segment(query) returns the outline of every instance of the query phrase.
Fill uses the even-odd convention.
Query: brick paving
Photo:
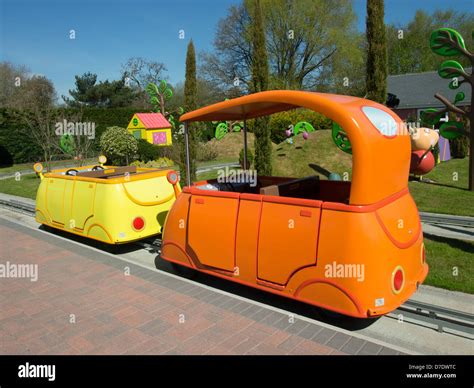
[[[395,350],[302,320],[294,319],[294,323],[287,315],[160,273],[147,269],[46,234],[0,219],[0,264],[38,264],[38,280],[34,283],[30,279],[0,278],[0,354],[212,354],[219,355],[248,354],[271,355],[275,354],[324,355],[347,354],[400,354]],[[131,272],[126,276],[126,266]]]

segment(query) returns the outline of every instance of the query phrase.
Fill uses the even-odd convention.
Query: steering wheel
[[[76,176],[78,174],[78,170],[74,169],[71,169],[67,170],[65,175],[74,176]]]
[[[92,170],[93,171],[104,170],[104,167],[99,165],[97,165],[93,167]]]

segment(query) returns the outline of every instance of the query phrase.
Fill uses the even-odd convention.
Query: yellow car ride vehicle
[[[104,165],[106,158],[102,158],[101,164],[74,168],[59,169],[43,174],[41,164],[35,164],[34,169],[40,176],[41,180],[36,199],[36,221],[42,224],[110,244],[121,244],[149,237],[160,233],[168,212],[181,190],[177,172],[171,169],[140,168],[135,166],[117,167]]]

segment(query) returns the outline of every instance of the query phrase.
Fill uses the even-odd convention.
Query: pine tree
[[[196,68],[196,58],[194,45],[191,39],[187,47],[186,62],[186,69],[184,89],[184,108],[187,113],[197,108],[197,91]],[[190,168],[191,181],[196,181],[196,145],[197,141],[196,124],[192,123],[188,123],[189,137],[189,146]],[[183,165],[180,171],[185,172],[185,146],[183,142],[181,150],[181,158]],[[186,177],[183,173],[183,181],[186,182]]]
[[[252,65],[251,91],[255,93],[267,90],[269,77],[268,60],[266,48],[265,34],[261,9],[260,0],[255,0],[253,6],[253,12],[249,12],[252,16],[252,56],[253,60]],[[272,169],[271,150],[272,152],[269,122],[267,117],[256,118],[254,127],[255,141],[255,167],[258,173],[262,175],[271,175]]]
[[[386,104],[387,94],[387,79],[388,67],[387,52],[386,29],[384,22],[384,0],[367,0],[366,34],[368,43],[366,84],[367,98],[382,104]]]

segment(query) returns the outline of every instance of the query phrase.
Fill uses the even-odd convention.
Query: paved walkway
[[[294,321],[287,315],[181,279],[124,262],[117,258],[48,234],[22,226],[0,218],[0,264],[38,264],[38,280],[7,278],[0,278],[0,354],[395,354],[401,354],[396,350],[320,325],[295,318]]]

